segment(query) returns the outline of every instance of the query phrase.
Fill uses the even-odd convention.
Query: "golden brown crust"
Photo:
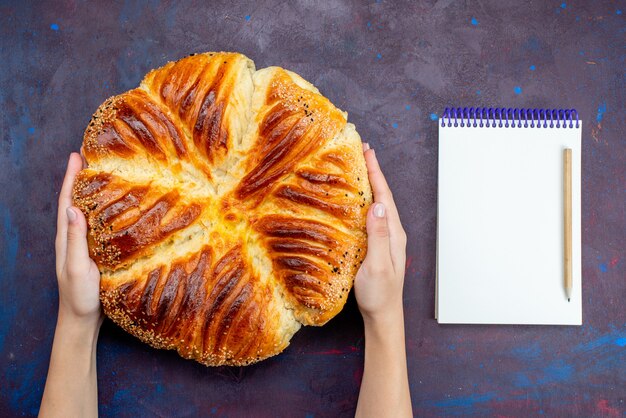
[[[270,289],[252,276],[243,264],[241,248],[235,247],[218,260],[214,260],[211,248],[206,245],[199,253],[191,255],[185,259],[172,262],[169,267],[162,266],[149,272],[145,281],[137,280],[119,284],[109,281],[101,286],[101,298],[105,313],[127,331],[156,348],[175,349],[185,358],[193,359],[207,365],[246,365],[276,354],[274,343],[277,323],[271,321],[277,307]]]
[[[260,121],[256,144],[246,162],[245,170],[246,174],[237,187],[235,194],[239,200],[247,200],[250,196],[263,191],[271,187],[286,174],[292,172],[293,168],[307,156],[315,152],[324,144],[338,134],[346,123],[345,116],[324,97],[309,91],[296,87],[287,73],[283,70],[277,70],[267,91],[264,107],[257,117]]]
[[[188,57],[150,72],[138,88],[106,100],[95,113],[85,133],[83,147],[88,167],[79,173],[74,189],[74,202],[88,216],[90,253],[101,270],[101,298],[105,313],[127,331],[156,348],[176,349],[181,356],[209,365],[247,365],[281,352],[301,325],[323,325],[342,309],[366,250],[365,213],[372,198],[358,135],[343,113],[296,74],[276,67],[255,71],[252,61],[237,53],[207,53]]]

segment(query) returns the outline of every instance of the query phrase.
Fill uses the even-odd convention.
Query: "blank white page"
[[[438,225],[436,316],[439,323],[545,324],[582,325],[581,287],[581,128],[543,128],[443,127],[439,126]],[[566,298],[563,270],[564,239],[563,190],[563,152],[565,148],[572,148],[572,197],[573,289],[570,303]]]

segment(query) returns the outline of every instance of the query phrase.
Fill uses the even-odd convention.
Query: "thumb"
[[[67,237],[67,245],[66,266],[67,270],[70,275],[81,274],[85,274],[89,268],[89,251],[86,237],[87,231],[87,225],[86,220],[82,212],[77,207],[68,207],[66,210],[68,222]]]
[[[367,258],[376,265],[382,266],[389,262],[390,253],[389,230],[387,220],[387,211],[383,202],[375,202],[370,208],[368,212],[366,223],[368,238],[368,243]]]

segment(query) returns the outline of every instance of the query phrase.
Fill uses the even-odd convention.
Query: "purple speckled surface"
[[[621,417],[626,415],[626,261],[624,251],[626,232],[626,174],[624,40],[626,3],[622,1],[431,1],[217,2],[152,1],[98,4],[80,1],[2,2],[0,6],[0,106],[0,376],[0,417],[37,414],[47,369],[58,299],[54,274],[53,246],[57,197],[68,153],[80,146],[83,131],[93,111],[106,98],[134,87],[147,71],[192,52],[227,50],[245,52],[260,68],[274,64],[296,71],[313,83],[338,106],[347,111],[364,139],[374,146],[394,193],[409,237],[405,300],[408,363],[414,412],[418,416],[536,416]],[[577,108],[583,120],[583,326],[440,326],[433,320],[437,170],[437,116],[448,105]],[[282,416],[304,417],[349,416],[354,414],[363,362],[363,328],[353,295],[344,310],[325,327],[301,329],[283,355],[246,368],[208,368],[141,344],[106,320],[97,351],[101,416]]]

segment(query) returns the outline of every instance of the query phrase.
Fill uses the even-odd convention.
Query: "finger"
[[[89,270],[90,265],[90,261],[87,241],[86,237],[87,233],[87,224],[84,216],[78,208],[72,206],[66,209],[66,215],[68,220],[67,237],[67,241],[66,270],[70,277],[75,277],[82,274],[86,275]]]
[[[390,232],[390,242],[392,258],[394,265],[400,267],[404,266],[406,255],[406,235],[401,223],[397,209],[391,192],[376,157],[374,150],[366,150],[364,154],[368,171],[369,180],[372,187],[375,202],[380,202],[384,203],[387,210],[388,225]]]
[[[367,172],[374,195],[374,202],[383,202],[388,211],[389,225],[392,240],[396,238],[401,238],[405,235],[400,220],[400,216],[392,195],[384,175],[380,168],[376,154],[373,149],[365,151],[365,162],[367,166]]]
[[[72,190],[76,176],[82,167],[82,162],[79,155],[75,153],[71,153],[68,162],[65,176],[61,190],[59,194],[57,221],[57,234],[55,242],[55,246],[57,258],[57,272],[59,272],[65,262],[67,231],[68,225],[66,209],[72,205]]]
[[[385,200],[395,208],[391,191],[382,172],[373,149],[369,149],[364,152],[364,156],[368,172],[368,175],[374,196],[374,201],[380,201]],[[387,209],[392,209],[388,205]]]
[[[88,167],[88,166],[85,155],[84,154],[84,147],[85,146],[81,145],[79,153],[82,159],[83,165],[83,169]]]
[[[66,172],[59,198],[62,202],[66,208],[72,205],[72,191],[75,179],[77,175],[82,169],[82,159],[80,155],[76,152],[72,152],[69,158]]]
[[[365,261],[368,265],[368,269],[375,274],[384,274],[386,268],[393,268],[391,261],[390,244],[390,238],[388,224],[387,210],[383,203],[379,202],[370,206],[367,216],[366,223],[368,238],[368,247]]]

